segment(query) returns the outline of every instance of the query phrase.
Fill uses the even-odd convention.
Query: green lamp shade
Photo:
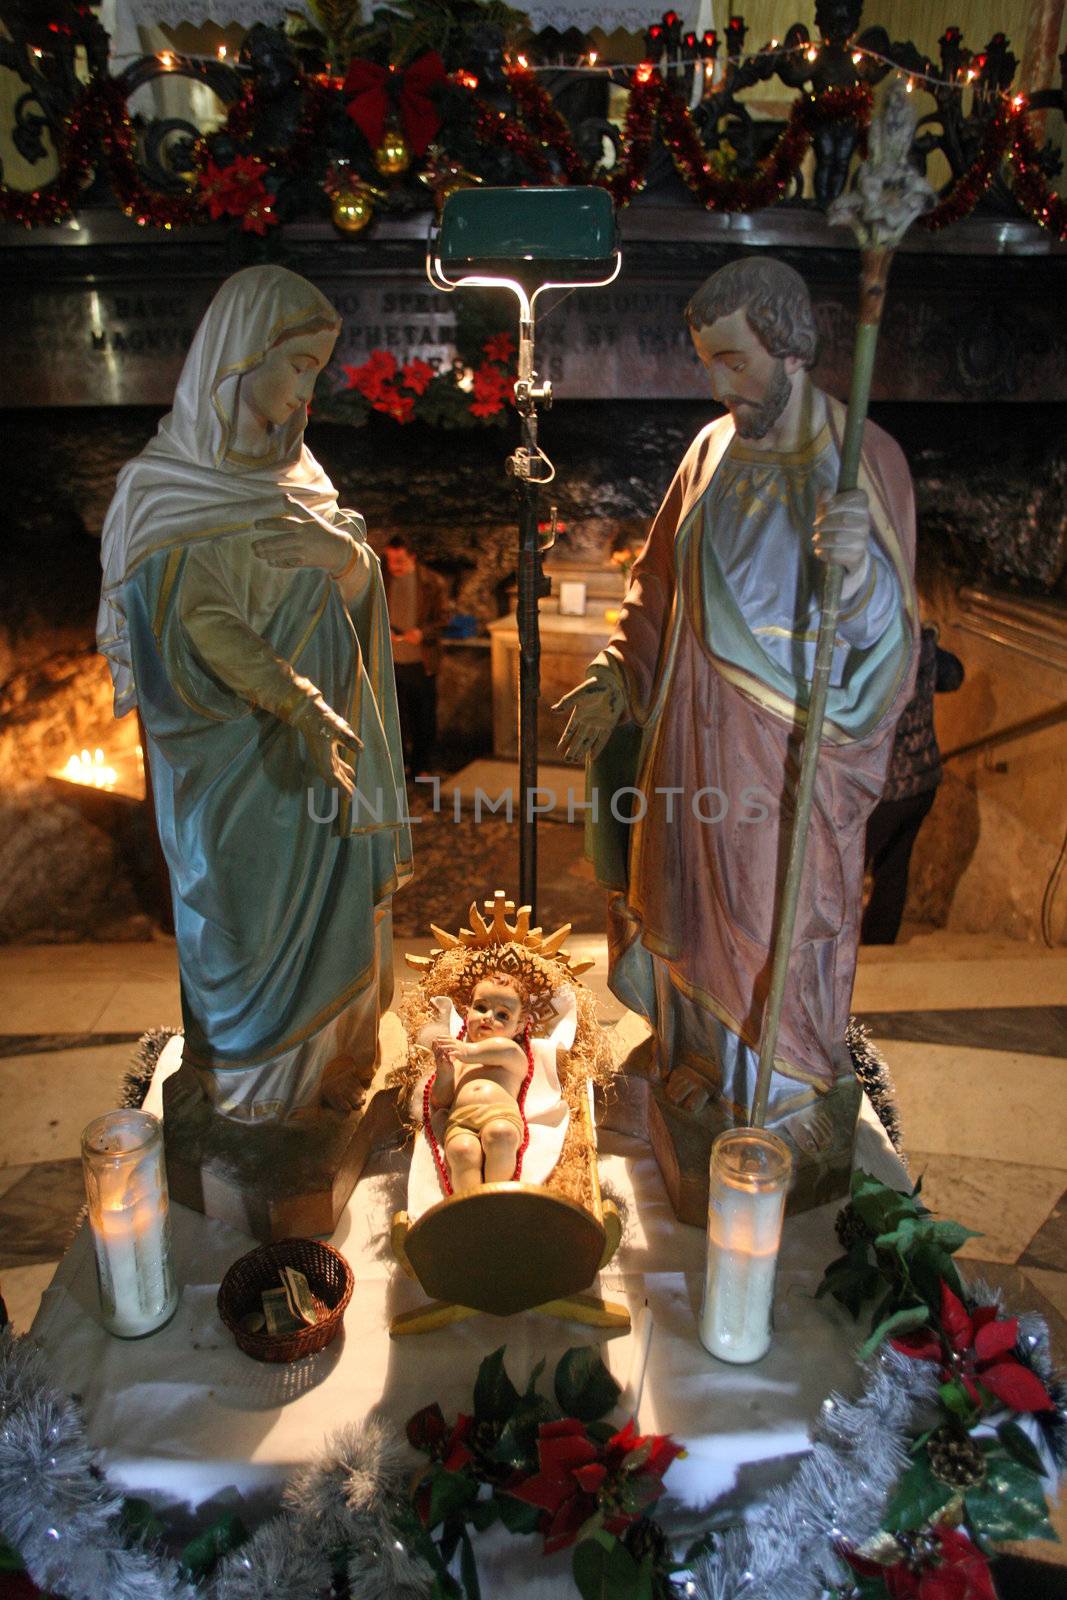
[[[473,188],[453,192],[444,204],[437,256],[445,267],[507,265],[519,267],[524,263],[604,264],[612,259],[617,244],[613,203],[607,190],[594,186],[563,187]]]

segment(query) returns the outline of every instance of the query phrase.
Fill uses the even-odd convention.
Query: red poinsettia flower
[[[243,231],[253,232],[260,236],[264,236],[270,226],[277,225],[279,220],[273,209],[270,197],[264,192],[263,196],[253,198],[242,214],[241,226]]]
[[[1013,1354],[1018,1338],[1018,1318],[998,1319],[996,1305],[978,1307],[972,1314],[942,1279],[941,1292],[940,1338],[932,1328],[892,1339],[893,1347],[914,1359],[939,1362],[941,1382],[960,1381],[976,1407],[983,1406],[979,1384],[1004,1405],[1017,1412],[1034,1412],[1054,1409],[1054,1402],[1040,1379]]]
[[[473,372],[473,398],[470,408],[472,415],[482,417],[496,414],[501,411],[506,400],[514,400],[514,381],[506,374],[491,366],[484,364]]]
[[[515,345],[513,337],[507,333],[498,333],[486,340],[483,347],[484,353],[488,360],[506,365],[510,362],[515,352]]]
[[[605,1531],[618,1535],[661,1496],[663,1473],[683,1450],[667,1436],[639,1436],[632,1420],[601,1447],[591,1439],[581,1421],[566,1419],[540,1425],[538,1439],[539,1472],[525,1479],[518,1478],[507,1486],[507,1493],[542,1510],[541,1528],[546,1555],[572,1544],[589,1518],[599,1510]]]
[[[966,1535],[955,1529],[938,1528],[933,1531],[938,1548],[928,1556],[906,1558],[891,1566],[885,1566],[845,1549],[840,1552],[855,1572],[862,1577],[882,1577],[890,1600],[997,1600],[990,1570],[985,1557]]]
[[[397,389],[383,388],[381,394],[371,402],[374,409],[392,417],[399,423],[404,424],[413,420],[415,405],[414,397],[401,394]]]
[[[606,1468],[598,1460],[598,1447],[587,1435],[584,1425],[576,1419],[540,1424],[538,1435],[539,1472],[508,1487],[509,1494],[545,1512],[541,1522],[545,1554],[561,1549],[574,1542],[580,1529],[596,1509],[596,1495],[607,1475]]]
[[[354,388],[372,403],[381,397],[384,391],[392,385],[397,373],[397,361],[391,352],[379,350],[373,352],[365,363],[357,366],[347,365],[343,366],[349,388]]]
[[[414,358],[405,365],[400,374],[400,381],[403,385],[418,395],[424,393],[434,376],[434,369],[430,364],[418,358]]]
[[[198,179],[202,198],[213,221],[227,215],[243,218],[243,228],[262,234],[278,220],[272,209],[272,201],[263,181],[270,168],[257,157],[239,154],[227,166],[219,167],[212,159],[207,162]]]

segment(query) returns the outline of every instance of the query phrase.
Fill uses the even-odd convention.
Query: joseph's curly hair
[[[779,358],[796,356],[807,369],[815,365],[818,339],[809,291],[800,274],[786,264],[771,258],[748,256],[729,263],[707,279],[689,301],[685,313],[688,326],[697,331],[743,308],[748,322],[770,355]]]

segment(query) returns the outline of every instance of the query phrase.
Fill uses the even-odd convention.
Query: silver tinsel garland
[[[729,1530],[695,1572],[694,1593],[698,1600],[817,1600],[831,1585],[845,1581],[847,1570],[834,1549],[841,1542],[859,1546],[879,1529],[890,1493],[907,1460],[907,1440],[921,1409],[932,1403],[937,1390],[937,1370],[884,1346],[871,1364],[867,1387],[853,1403],[832,1395],[825,1403],[814,1432],[814,1445],[787,1485],[771,1492],[745,1523]]]
[[[405,1546],[392,1521],[407,1493],[406,1447],[389,1422],[373,1416],[334,1435],[318,1461],[294,1476],[285,1492],[282,1511],[221,1561],[207,1584],[195,1589],[172,1559],[124,1540],[119,1521],[122,1499],[95,1468],[78,1407],[48,1381],[43,1360],[30,1340],[0,1330],[0,1535],[18,1551],[36,1585],[71,1600],[268,1600],[329,1600],[332,1551],[346,1549],[352,1593],[362,1600],[426,1600],[432,1586],[431,1569]],[[768,1494],[747,1522],[727,1530],[696,1569],[691,1593],[699,1600],[814,1600],[847,1575],[835,1547],[842,1542],[859,1546],[879,1529],[890,1493],[907,1459],[907,1441],[936,1395],[937,1370],[884,1346],[869,1366],[865,1389],[854,1402],[832,1395],[823,1405],[810,1450],[787,1485]],[[1050,1370],[1047,1330],[1039,1317],[1026,1316],[1020,1328],[1038,1371]]]

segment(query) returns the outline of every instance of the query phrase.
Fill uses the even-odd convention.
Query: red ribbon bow
[[[437,51],[424,52],[405,72],[360,58],[351,60],[344,84],[347,114],[359,127],[375,150],[383,139],[392,99],[398,104],[401,126],[414,155],[422,156],[440,128],[441,118],[429,91],[447,78],[444,63]]]

